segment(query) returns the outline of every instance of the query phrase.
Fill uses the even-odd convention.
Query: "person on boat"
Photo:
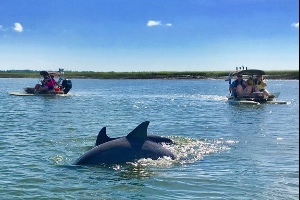
[[[249,76],[248,80],[247,78],[247,84],[252,87],[252,93],[254,90],[254,81],[252,76]]]
[[[40,82],[43,84],[37,84],[35,87],[35,91],[46,91],[53,90],[54,88],[57,84],[57,82],[55,80],[53,75],[47,76],[48,75],[44,75],[44,79]]]
[[[52,75],[50,75],[51,78],[47,81],[45,85],[48,87],[48,90],[53,90],[57,85],[58,87],[58,84],[54,78],[54,76]]]
[[[250,94],[252,90],[252,86],[248,84],[248,82],[244,80],[242,74],[237,74],[237,79],[231,83],[230,88],[231,94],[236,97],[241,97],[246,96]]]
[[[256,75],[256,78],[254,79],[255,89],[254,87],[256,93],[257,92],[263,92],[263,94],[269,96],[270,94],[265,88],[267,85],[266,81],[263,77],[262,75]]]

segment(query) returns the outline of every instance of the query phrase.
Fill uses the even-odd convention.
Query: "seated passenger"
[[[45,75],[43,80],[40,82],[43,84],[36,84],[35,89],[35,91],[46,91],[53,90],[54,88],[57,84],[57,82],[55,80],[53,75],[49,76],[51,77]]]
[[[53,75],[49,76],[52,78],[46,80],[45,85],[46,86],[48,87],[48,90],[53,90],[56,85],[57,87],[57,82],[55,80]]]
[[[266,87],[267,86],[266,81],[263,77],[262,75],[257,75],[255,79],[254,80],[255,88],[255,92],[263,92],[263,94],[268,96],[269,95],[271,94],[263,87]]]
[[[247,83],[249,87],[250,85],[252,89],[251,92],[254,92],[254,81],[252,76],[249,76],[248,80],[247,78]]]
[[[242,74],[237,74],[237,79],[231,83],[230,88],[230,90],[233,96],[238,97],[246,96],[250,94],[252,90],[252,86],[247,83],[247,81],[244,81],[243,78]]]

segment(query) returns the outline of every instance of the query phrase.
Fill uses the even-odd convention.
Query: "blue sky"
[[[46,70],[57,70],[61,68],[74,71],[114,71],[118,72],[147,71],[227,71],[243,65],[252,68],[267,70],[299,70],[299,0],[0,0],[0,70],[19,69]]]

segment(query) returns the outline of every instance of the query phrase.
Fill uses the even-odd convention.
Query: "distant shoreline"
[[[89,71],[87,72],[69,71],[65,71],[65,78],[72,79],[133,79],[226,79],[231,71],[197,71],[167,72],[163,71],[159,72],[93,72]],[[299,70],[285,70],[277,71],[265,71],[266,75],[264,75],[266,79],[271,79],[294,80],[299,80]],[[0,71],[0,78],[40,78],[39,71],[25,70],[9,70],[5,71]]]

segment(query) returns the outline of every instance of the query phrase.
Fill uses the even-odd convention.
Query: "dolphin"
[[[106,133],[106,127],[104,127],[99,131],[95,144],[95,146],[97,146],[106,142],[120,138],[121,137],[114,138],[110,138]],[[174,144],[174,142],[170,139],[168,138],[155,135],[147,135],[147,138],[152,141],[158,143]]]
[[[150,122],[146,121],[139,125],[132,131],[126,136],[107,141],[94,147],[85,153],[79,158],[74,162],[74,165],[89,165],[112,164],[120,164],[128,162],[133,162],[142,158],[150,158],[154,160],[164,157],[170,157],[175,160],[175,156],[172,152],[165,148],[159,143],[155,142],[151,140],[147,137],[147,129]]]

